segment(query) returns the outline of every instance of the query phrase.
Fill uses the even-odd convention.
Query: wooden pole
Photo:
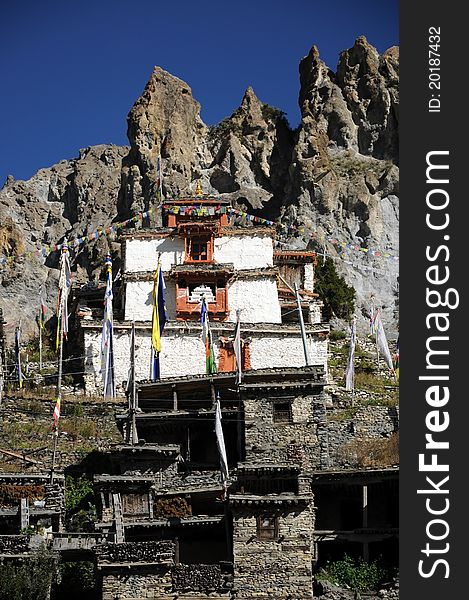
[[[378,342],[378,333],[376,323],[376,318],[377,316],[375,307],[374,302],[374,296],[372,293],[371,298],[371,313],[373,324],[375,336],[376,355],[377,361],[377,368],[379,373],[380,367],[379,351]]]
[[[309,349],[308,349],[306,333],[305,327],[301,305],[301,299],[299,293],[298,285],[299,284],[295,283],[295,291],[299,317],[300,326],[302,338],[306,366],[310,365]]]
[[[60,331],[59,344],[59,355],[58,370],[57,393],[57,402],[59,402],[59,407],[61,404],[61,387],[62,383],[63,361],[63,333],[64,332]],[[58,442],[59,424],[59,419],[57,419],[57,423],[54,432],[54,441],[52,461],[51,472],[51,485],[53,482],[55,465]]]
[[[41,374],[42,370],[42,331],[41,316],[40,314],[39,329],[39,371]]]
[[[131,348],[131,367],[132,379],[131,422],[131,444],[134,445],[138,444],[138,438],[136,424],[136,384],[135,361],[135,323],[133,320],[132,323]]]
[[[62,329],[62,325],[60,321],[63,317],[62,310],[68,310],[66,301],[64,303],[65,294],[68,294],[68,290],[62,289],[62,292],[60,296],[60,306],[59,321],[58,325],[59,329],[59,352],[58,369],[57,392],[57,399],[56,401],[59,405],[59,411],[61,408],[61,393],[63,366],[63,344],[64,332]],[[58,415],[54,432],[54,441],[52,461],[51,472],[51,485],[53,482],[56,457],[58,443],[59,423],[60,414]],[[68,251],[67,239],[65,237],[62,247],[61,273],[64,268],[63,257],[64,253]],[[62,286],[66,283],[62,281]],[[59,287],[60,285],[60,279],[59,281]]]
[[[362,487],[362,525],[363,529],[368,529],[368,487],[365,483]],[[366,563],[369,559],[369,545],[367,540],[363,544],[363,558]]]

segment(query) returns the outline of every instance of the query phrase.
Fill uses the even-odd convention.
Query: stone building
[[[97,514],[94,533],[74,535],[64,531],[64,475],[57,474],[53,488],[47,483],[48,475],[0,474],[0,489],[11,504],[0,503],[0,555],[8,560],[31,551],[34,542],[19,533],[42,522],[49,527],[49,544],[67,560],[94,560],[102,600],[253,599],[304,600],[313,597],[313,572],[328,559],[341,558],[345,552],[369,559],[384,555],[395,561],[397,550],[397,469],[344,469],[342,450],[353,441],[388,438],[398,430],[399,410],[388,407],[358,406],[352,420],[327,418],[334,408],[324,388],[328,384],[327,359],[329,326],[321,320],[321,303],[314,291],[315,253],[277,250],[273,227],[230,222],[230,206],[213,198],[200,196],[165,203],[160,226],[122,234],[122,264],[114,289],[114,360],[119,396],[116,420],[123,441],[100,453],[93,480]],[[104,287],[82,288],[76,297],[85,357],[86,393],[101,395],[100,353]],[[167,317],[160,356],[161,380],[149,381],[153,280],[158,260],[164,274]],[[206,299],[218,372],[206,374],[206,350],[200,331],[201,296]],[[240,310],[242,378],[237,377],[233,335]],[[221,476],[220,437],[215,434],[218,402],[229,478]],[[134,374],[128,387],[132,323],[136,332]],[[304,336],[300,329],[299,306],[304,324]]]
[[[167,317],[160,356],[162,378],[200,374],[205,373],[205,350],[199,323],[202,295],[207,300],[215,357],[219,371],[231,371],[234,355],[231,342],[236,320],[236,311],[240,309],[244,369],[257,369],[305,366],[305,356],[300,329],[297,322],[294,286],[298,284],[304,318],[310,363],[326,366],[328,325],[321,322],[321,303],[313,292],[315,255],[311,252],[282,252],[274,249],[275,228],[267,226],[238,226],[229,224],[229,205],[213,198],[195,197],[170,202],[163,207],[162,227],[145,229],[122,234],[122,283],[119,294],[115,299],[114,336],[114,353],[115,377],[119,392],[123,393],[122,383],[128,378],[131,322],[136,322],[136,350],[135,367],[137,380],[149,379],[150,373],[152,301],[153,278],[160,259],[165,282],[165,298]],[[88,392],[99,393],[102,387],[101,366],[101,335],[102,301],[94,292],[94,309],[91,297],[84,290],[81,300],[90,309],[81,321],[85,359],[85,385]]]
[[[311,482],[312,467],[318,462],[316,427],[313,417],[313,403],[323,402],[323,388],[326,383],[323,365],[246,371],[241,385],[236,385],[235,374],[196,375],[137,384],[136,404],[117,416],[125,442],[112,453],[113,472],[95,476],[96,495],[99,499],[99,529],[106,544],[96,547],[104,600],[133,598],[145,588],[152,598],[214,597],[219,598],[312,598],[314,509]],[[223,433],[230,476],[226,491],[220,476],[220,459],[214,428],[214,400],[220,398]]]

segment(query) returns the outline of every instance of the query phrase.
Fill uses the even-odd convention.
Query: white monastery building
[[[162,334],[160,359],[161,379],[206,373],[206,353],[200,323],[202,296],[206,300],[218,372],[236,371],[233,339],[238,310],[240,311],[243,370],[280,368],[305,366],[306,360],[294,289],[298,285],[305,327],[309,364],[327,366],[327,346],[329,326],[321,322],[321,303],[314,292],[314,269],[316,258],[314,252],[282,251],[274,250],[275,227],[251,225],[239,226],[229,224],[230,205],[212,197],[198,196],[166,202],[163,207],[163,226],[138,230],[122,234],[122,283],[120,296],[114,290],[114,371],[118,393],[124,393],[124,383],[129,377],[131,329],[134,320],[136,333],[135,352],[136,379],[142,381],[150,378],[152,315],[152,293],[155,271],[160,260],[165,286],[164,292],[167,320]],[[102,389],[101,362],[101,343],[102,315],[93,310],[93,316],[81,319],[85,357],[85,384],[88,393],[99,393]]]

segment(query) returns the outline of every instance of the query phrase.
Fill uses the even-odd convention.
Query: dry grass
[[[356,439],[343,446],[340,452],[341,458],[358,468],[365,468],[374,467],[376,468],[387,467],[399,464],[399,433],[394,433],[388,438],[378,438]]]

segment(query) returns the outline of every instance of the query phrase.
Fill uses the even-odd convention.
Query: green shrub
[[[93,562],[84,561],[80,562],[64,562],[59,565],[59,576],[60,582],[54,590],[52,598],[67,598],[67,600],[80,600],[83,598],[90,600],[97,597],[96,592],[96,581],[95,568]]]
[[[8,562],[0,565],[0,600],[48,600],[50,589],[52,582],[55,578],[57,567],[57,555],[42,545],[34,554],[31,559],[26,560],[22,563]]]
[[[337,273],[333,260],[328,257],[324,263],[318,263],[315,273],[316,282],[315,288],[324,304],[323,316],[329,320],[332,316],[349,320],[352,316],[354,311],[355,297],[355,291],[353,287],[347,285],[344,278]]]
[[[384,566],[377,561],[367,563],[361,558],[357,561],[346,554],[343,559],[328,564],[317,573],[317,579],[327,580],[339,586],[348,586],[352,591],[359,592],[364,592],[377,590],[380,584],[392,578],[394,574],[390,568]]]
[[[77,510],[84,505],[85,505],[94,498],[92,480],[85,475],[82,475],[77,478],[70,476],[66,476],[65,481],[65,504],[67,511],[72,511]]]
[[[347,337],[345,332],[341,330],[334,329],[330,331],[330,340],[332,341],[336,341],[345,339]]]

